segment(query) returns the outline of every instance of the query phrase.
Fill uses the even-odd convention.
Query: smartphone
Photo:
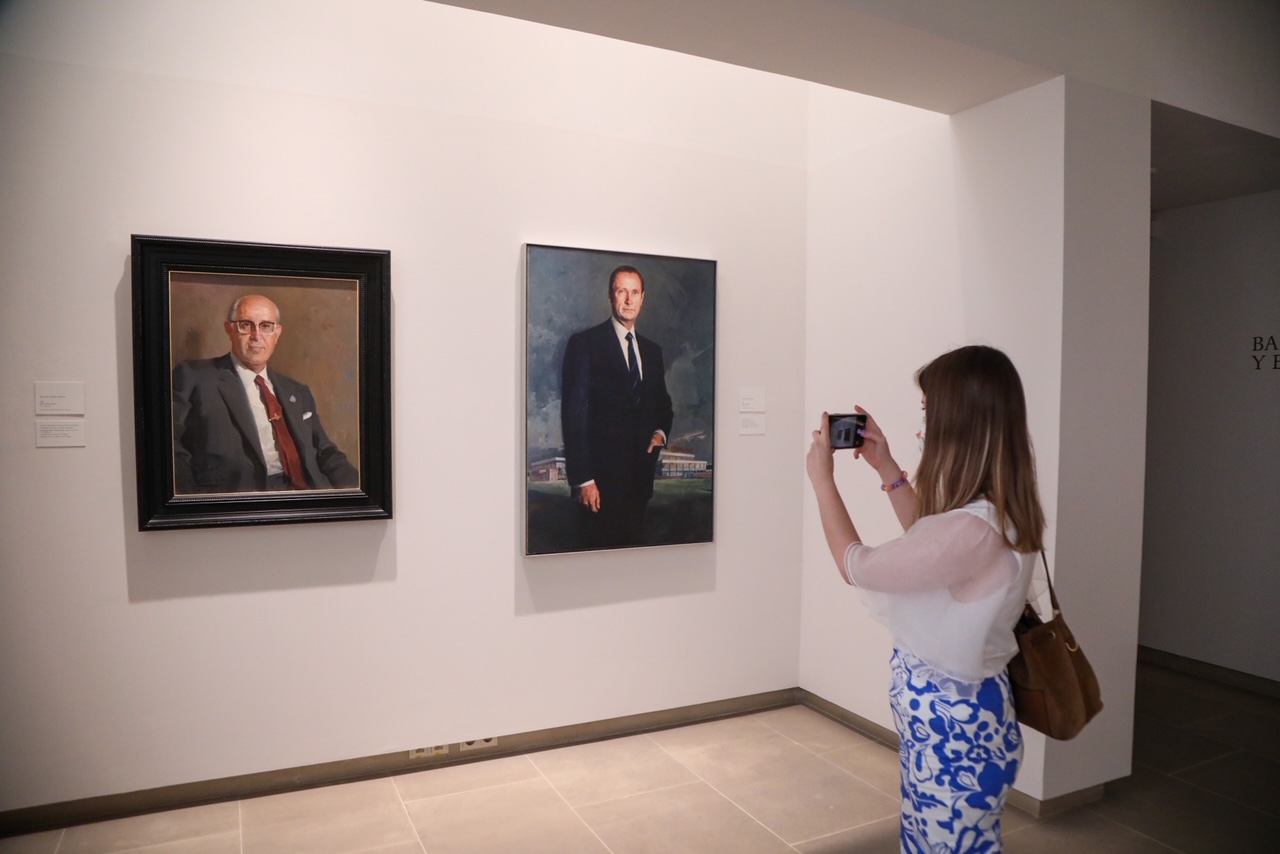
[[[867,419],[866,414],[829,414],[829,428],[831,447],[837,449],[859,448],[864,444],[864,437],[859,433],[866,427]]]

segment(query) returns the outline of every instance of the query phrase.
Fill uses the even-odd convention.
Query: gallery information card
[[[85,406],[84,383],[79,381],[36,381],[34,385],[35,437],[37,447],[85,447]]]
[[[36,423],[36,447],[85,447],[85,423],[83,419],[68,420],[38,419]]]
[[[35,415],[84,415],[84,382],[44,382],[36,381],[35,386]]]

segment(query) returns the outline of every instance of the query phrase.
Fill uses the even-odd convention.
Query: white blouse
[[[998,530],[994,505],[982,498],[956,510],[919,519],[900,538],[876,547],[852,543],[845,554],[845,575],[856,586],[873,616],[888,626],[896,645],[923,661],[931,672],[923,675],[967,697],[983,679],[999,674],[1018,650],[1012,631],[1025,603],[1035,555],[1020,554],[1007,546]]]

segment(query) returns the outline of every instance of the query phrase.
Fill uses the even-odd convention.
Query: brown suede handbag
[[[1052,618],[1045,623],[1029,601],[1013,630],[1020,650],[1009,663],[1008,670],[1018,722],[1055,739],[1067,740],[1075,737],[1103,707],[1096,675],[1064,619],[1050,578],[1049,583]],[[1042,551],[1046,577],[1048,573],[1047,559]]]

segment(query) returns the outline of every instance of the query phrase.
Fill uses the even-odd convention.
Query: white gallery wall
[[[1069,79],[1066,85],[1062,297],[1062,363],[1057,462],[1056,530],[1051,532],[1055,586],[1074,633],[1087,648],[1105,695],[1105,709],[1086,731],[1069,743],[1035,738],[1044,743],[1044,797],[1054,797],[1130,773],[1139,593],[1142,562],[1142,501],[1145,460],[1149,269],[1150,147],[1150,103],[1145,99]]]
[[[961,310],[957,214],[951,121],[947,116],[926,114],[891,136],[860,146],[845,146],[846,126],[858,119],[814,125],[811,135],[808,271],[805,348],[806,356],[804,430],[795,439],[795,456],[801,463],[822,412],[848,412],[859,404],[877,418],[900,464],[913,473],[918,459],[915,436],[921,419],[920,397],[911,380],[914,369],[966,335],[956,320]],[[892,646],[888,633],[868,616],[853,591],[839,578],[822,534],[816,504],[805,481],[800,685],[820,696],[890,729],[893,725],[887,701],[888,661]],[[873,473],[850,453],[838,453],[836,480],[860,533],[868,542],[879,543],[901,532]],[[836,106],[836,93],[817,89],[815,103],[824,95]]]
[[[1142,512],[1123,495],[1141,493],[1145,420],[1140,398],[1145,393],[1147,173],[1150,111],[1142,100],[1059,78],[839,157],[815,155],[811,170],[806,394],[810,418],[861,403],[881,421],[901,466],[915,471],[921,395],[911,382],[914,370],[944,350],[967,343],[987,343],[1007,351],[1023,376],[1059,593],[1100,674],[1108,712],[1066,748],[1031,732],[1018,789],[1043,800],[1129,774]],[[801,685],[888,728],[893,724],[884,700],[891,643],[836,574],[823,540],[815,504],[806,498]],[[838,482],[864,539],[880,543],[900,532],[874,472],[850,456],[840,460]],[[1071,433],[1089,430],[1097,417],[1112,425],[1107,447],[1086,454]],[[1137,491],[1103,496],[1118,483]],[[1094,401],[1088,410],[1073,401]]]
[[[5,544],[0,590],[0,767],[0,810],[578,723],[798,685],[805,301],[810,130],[840,123],[840,143],[859,147],[915,123],[941,130],[946,119],[919,110],[670,53],[407,0],[357,12],[350,4],[300,4],[10,3],[0,24],[0,281],[17,310],[4,318],[2,387],[9,401],[31,401],[34,381],[85,382],[87,447],[36,450],[31,407],[7,406],[0,427],[6,468],[0,536]],[[390,249],[393,257],[395,521],[172,532],[136,532],[128,238],[131,233]],[[590,556],[521,558],[523,323],[520,260],[525,241],[713,258],[719,262],[717,542],[713,545]],[[767,435],[738,436],[734,416],[741,386],[767,389]]]
[[[1280,650],[1269,627],[1280,606],[1280,520],[1275,493],[1280,474],[1276,427],[1280,416],[1280,191],[1160,212],[1154,221],[1151,245],[1151,321],[1150,415],[1140,640],[1146,646],[1270,679],[1280,681]]]
[[[9,3],[0,19],[0,274],[7,301],[0,354],[3,397],[0,619],[0,810],[585,722],[792,687],[797,685],[802,417],[808,84],[665,52],[410,0],[377,4],[294,2],[188,3]],[[131,233],[388,249],[392,252],[395,521],[137,533],[135,520],[129,250]],[[522,559],[523,327],[521,256],[526,241],[717,259],[719,263],[716,544],[610,554]],[[49,379],[85,382],[87,447],[34,448],[33,383]],[[740,386],[767,389],[767,435],[738,436],[735,417]]]
[[[919,415],[910,372],[945,347],[980,339],[1010,349],[1027,382],[1060,580],[1099,613],[1071,617],[1099,663],[1109,708],[1066,759],[1033,744],[1021,788],[1043,798],[1126,773],[1136,608],[1132,537],[1141,533],[1140,482],[1105,535],[1086,550],[1089,490],[1115,488],[1067,437],[1088,425],[1081,402],[1097,391],[1128,455],[1145,398],[1142,324],[1131,209],[1147,170],[1133,158],[1141,102],[1058,79],[951,119],[789,79],[623,43],[412,0],[357,4],[328,0],[173,4],[164,0],[14,0],[0,6],[0,283],[10,308],[0,319],[0,455],[0,810],[590,721],[800,685],[882,724],[887,636],[849,611],[816,535],[802,470],[807,434],[821,408],[859,402],[878,413],[909,470]],[[144,533],[136,532],[128,240],[135,233],[392,250],[395,521]],[[719,261],[716,544],[642,552],[522,559],[522,245],[525,241],[712,258]],[[33,382],[75,379],[86,383],[86,448],[34,448]],[[878,537],[892,524],[865,472],[846,471],[841,484]],[[737,435],[738,390],[767,389],[767,435]],[[1098,203],[1118,205],[1119,232],[1104,235],[1081,220]],[[1088,252],[1118,252],[1119,277],[1095,281]],[[1229,88],[1197,80],[1161,99],[1175,105]],[[1121,486],[1142,475],[1140,452],[1120,468]],[[1113,315],[1091,317],[1094,299]]]

